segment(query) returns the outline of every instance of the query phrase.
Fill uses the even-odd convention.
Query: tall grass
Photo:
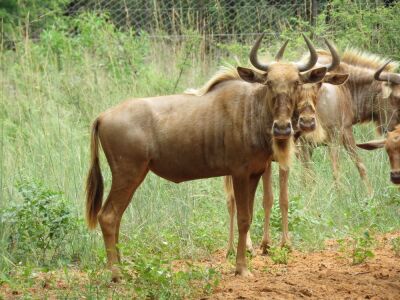
[[[65,252],[57,263],[49,261],[48,268],[74,264],[83,269],[100,270],[106,261],[100,231],[88,233],[83,225],[84,183],[89,161],[89,130],[91,122],[99,113],[129,97],[141,97],[177,93],[187,88],[201,85],[222,63],[234,63],[236,57],[246,63],[248,46],[232,43],[206,48],[202,37],[195,34],[180,43],[150,39],[145,33],[138,35],[128,32],[119,32],[102,18],[87,15],[74,21],[75,30],[80,33],[72,36],[62,24],[46,30],[38,43],[21,38],[14,51],[0,51],[0,138],[0,212],[24,200],[17,187],[19,182],[41,182],[51,190],[62,192],[65,199],[70,203],[79,228],[71,241],[71,252]],[[164,264],[176,259],[202,257],[225,245],[227,238],[227,214],[221,178],[217,178],[184,183],[177,185],[150,174],[137,192],[123,219],[120,246],[125,258],[126,270],[133,268],[142,276],[148,276],[151,268],[165,272],[162,278],[170,278]],[[384,151],[360,152],[366,165],[375,193],[373,197],[368,197],[354,165],[342,150],[340,158],[341,185],[335,186],[326,149],[322,147],[314,152],[311,180],[306,183],[304,169],[295,160],[290,179],[290,228],[295,247],[309,250],[323,247],[323,239],[355,234],[366,230],[387,231],[398,229],[400,225],[399,210],[400,200],[399,191],[390,184],[388,162]],[[0,272],[7,275],[0,280],[12,282],[16,267],[20,262],[10,246],[7,224],[0,216]],[[180,284],[187,289],[189,281],[198,276],[207,281],[209,273],[200,272],[186,280],[175,278],[157,292],[165,297]],[[254,241],[260,240],[262,227],[261,188],[256,199],[255,219],[252,228]],[[134,281],[143,289],[134,291],[143,297],[152,296],[147,293],[160,278],[152,275],[144,282]],[[373,125],[355,127],[356,140],[364,141],[374,136]],[[274,238],[278,238],[280,228],[278,208],[275,204],[272,221]],[[26,257],[21,266],[42,267],[34,257]],[[102,171],[108,188],[110,181],[110,173],[103,156]],[[277,168],[274,167],[274,196],[278,196]],[[297,48],[287,56],[294,57],[300,54]],[[174,296],[190,295],[190,291],[184,290]],[[280,47],[275,40],[270,49]]]

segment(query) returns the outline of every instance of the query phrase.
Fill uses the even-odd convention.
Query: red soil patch
[[[338,251],[338,244],[332,241],[328,242],[325,250],[311,253],[304,253],[296,251],[292,251],[287,265],[274,264],[268,256],[258,255],[251,260],[250,268],[254,277],[250,278],[242,278],[234,275],[233,265],[227,262],[225,258],[225,252],[221,251],[212,256],[210,260],[203,263],[220,270],[222,275],[221,282],[211,295],[203,299],[296,299],[300,298],[333,299],[400,299],[400,258],[395,256],[391,243],[392,239],[400,236],[400,232],[387,234],[378,238],[378,244],[374,250],[375,257],[359,265],[352,265],[350,260]]]

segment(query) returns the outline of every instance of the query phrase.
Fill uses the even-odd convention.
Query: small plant
[[[286,247],[271,247],[269,250],[269,254],[272,260],[275,264],[286,264],[288,263],[289,255],[290,250]]]
[[[0,222],[8,240],[8,248],[14,259],[25,262],[30,259],[35,258],[38,263],[45,264],[52,262],[53,259],[67,251],[70,239],[77,233],[78,225],[78,220],[72,213],[72,209],[66,200],[62,197],[62,193],[50,190],[44,186],[41,182],[30,182],[22,181],[15,186],[22,197],[22,201],[16,201],[9,206],[2,214]]]
[[[396,237],[391,240],[392,249],[394,252],[396,257],[400,257],[400,237]]]
[[[352,262],[354,265],[359,264],[365,262],[367,258],[373,258],[374,254],[372,250],[374,244],[374,240],[372,236],[370,235],[368,231],[367,231],[360,237],[358,237],[354,239],[353,249],[352,254]]]
[[[364,262],[369,258],[374,258],[373,248],[375,241],[368,231],[365,231],[362,236],[356,237],[350,240],[343,239],[337,240],[339,247],[338,251],[345,254],[347,256],[352,260],[352,264],[355,265],[360,264]]]

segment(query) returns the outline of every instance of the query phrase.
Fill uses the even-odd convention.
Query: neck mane
[[[220,67],[220,70],[219,70],[201,87],[197,89],[190,88],[190,89],[185,90],[185,94],[193,95],[198,96],[202,96],[206,94],[212,90],[218,85],[221,83],[232,80],[239,80],[241,79],[238,73],[236,68],[232,66],[227,66],[229,67]]]

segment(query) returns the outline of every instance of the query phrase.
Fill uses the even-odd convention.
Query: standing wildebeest
[[[391,130],[396,126],[393,131],[389,131],[386,139],[367,142],[368,143],[357,144],[358,147],[368,150],[373,150],[379,148],[385,147],[390,160],[391,170],[390,177],[392,182],[396,184],[400,184],[400,125],[395,125],[399,122],[400,98],[400,74],[390,73],[382,73],[389,61],[377,71],[374,76],[376,80],[383,81],[383,89],[379,101],[384,102],[381,104],[385,106],[390,105],[393,109],[393,114],[388,117],[384,115],[389,130]]]
[[[319,116],[322,126],[327,133],[325,141],[329,146],[333,169],[333,173],[336,180],[338,179],[338,167],[337,163],[338,155],[338,151],[337,147],[332,147],[332,144],[342,143],[356,165],[363,181],[369,192],[373,192],[368,180],[365,166],[356,152],[356,145],[352,130],[352,126],[359,123],[374,121],[379,128],[389,126],[389,130],[393,129],[394,124],[398,123],[395,111],[390,105],[383,105],[381,93],[385,90],[384,83],[379,82],[374,79],[375,70],[382,65],[383,60],[377,56],[367,54],[350,50],[348,50],[342,55],[340,64],[334,72],[349,73],[349,80],[343,86],[323,86],[319,92],[319,101],[317,105],[317,115]],[[304,161],[309,161],[312,150],[312,146],[308,145],[304,141],[301,151],[301,156]],[[319,62],[326,63],[330,61],[331,57],[326,51],[318,51],[319,57]],[[397,66],[394,62],[385,66],[386,71],[392,70]]]
[[[247,233],[251,223],[254,195],[258,181],[265,168],[266,162],[272,159],[273,152],[284,164],[288,146],[286,142],[292,135],[291,119],[296,102],[297,92],[301,84],[319,82],[325,75],[326,67],[311,70],[318,58],[314,48],[309,40],[304,38],[311,53],[308,63],[278,63],[270,65],[258,63],[257,54],[262,35],[256,42],[249,55],[254,66],[265,71],[261,76],[249,69],[238,68],[239,75],[248,82],[240,80],[221,80],[202,96],[197,96],[184,94],[128,100],[103,113],[94,121],[91,138],[91,164],[87,181],[87,196],[86,211],[89,228],[95,228],[98,219],[102,230],[108,261],[108,266],[112,271],[112,278],[116,281],[120,276],[119,270],[115,265],[120,259],[117,247],[121,218],[135,191],[142,182],[149,170],[166,179],[177,183],[189,180],[229,175],[233,176],[233,185],[237,207],[239,238],[236,263],[236,274],[245,276],[250,275],[245,258]],[[112,173],[112,181],[111,190],[102,208],[103,183],[99,163],[99,139]]]
[[[300,134],[312,135],[313,140],[318,140],[323,139],[324,133],[322,127],[320,126],[315,113],[318,92],[323,83],[319,82],[314,84],[305,84],[299,89],[299,93],[296,110],[295,111],[298,130],[295,135]],[[271,179],[271,162],[269,161],[266,166],[266,170],[263,176],[264,194],[263,203],[265,215],[264,234],[261,246],[265,254],[270,246],[269,225],[270,214],[273,202]],[[289,245],[288,228],[288,181],[289,171],[287,167],[279,169],[280,195],[280,206],[282,217],[282,239],[281,246]],[[227,204],[230,217],[228,248],[227,255],[233,251],[234,231],[233,225],[235,212],[235,201],[231,177],[227,176],[224,181],[224,185],[227,196]],[[348,74],[334,74],[328,73],[322,82],[338,85],[343,84],[348,78]],[[327,70],[331,70],[340,64],[340,59],[334,47],[327,41],[326,42],[334,58]],[[249,251],[254,254],[249,232],[247,236],[246,246]],[[283,54],[284,49],[286,42],[274,59],[279,60]]]
[[[389,157],[390,164],[391,168],[390,177],[391,181],[395,184],[400,185],[400,124],[392,131],[388,132],[387,138],[380,140],[375,140],[364,143],[357,144],[358,147],[368,150],[373,150],[384,147]]]

